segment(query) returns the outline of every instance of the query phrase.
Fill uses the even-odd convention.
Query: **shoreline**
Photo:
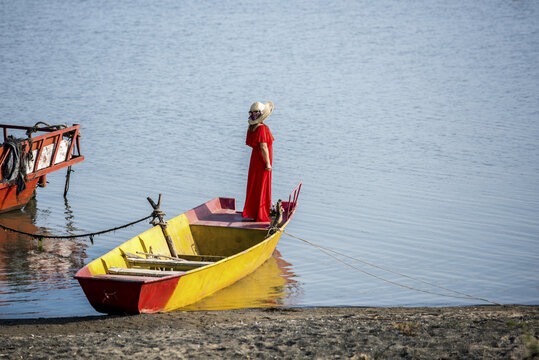
[[[305,358],[388,359],[397,357],[427,359],[438,358],[465,358],[469,359],[498,358],[538,358],[539,305],[480,305],[456,307],[375,308],[371,307],[321,307],[299,308],[290,307],[256,308],[218,311],[192,311],[134,315],[94,316],[59,318],[13,319],[0,320],[0,358],[71,358],[75,357],[148,359],[173,358],[185,359],[212,358]]]

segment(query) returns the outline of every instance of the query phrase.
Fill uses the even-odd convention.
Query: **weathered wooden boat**
[[[216,198],[167,221],[163,221],[91,262],[77,272],[75,276],[92,306],[101,313],[141,313],[166,312],[189,305],[230,285],[254,271],[272,255],[280,237],[295,211],[301,186],[301,182],[291,193],[288,200],[276,208],[280,210],[271,223],[246,221],[236,209],[234,198]]]
[[[0,213],[24,207],[32,197],[37,186],[46,187],[46,174],[68,166],[68,179],[70,167],[74,164],[85,160],[80,151],[80,125],[76,124],[69,127],[65,125],[49,125],[41,122],[31,127],[27,126],[9,125],[0,124],[4,137],[4,141],[0,146]],[[26,138],[17,138],[12,135],[8,135],[8,130],[12,132],[25,132]],[[67,179],[64,195],[67,191],[68,181]],[[33,137],[36,133],[44,133],[38,136]]]

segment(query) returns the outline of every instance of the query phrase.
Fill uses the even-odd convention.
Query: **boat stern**
[[[150,313],[157,312],[163,309],[177,285],[178,277],[162,278],[154,279],[146,277],[114,275],[92,275],[87,266],[77,272],[75,276],[88,300],[95,310],[102,313],[113,314],[129,314]]]

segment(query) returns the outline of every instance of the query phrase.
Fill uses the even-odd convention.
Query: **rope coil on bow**
[[[177,258],[177,252],[174,243],[170,234],[167,228],[167,223],[164,218],[165,214],[160,208],[162,198],[162,194],[159,194],[158,200],[157,204],[149,197],[146,198],[154,210],[152,214],[154,217],[150,223],[154,225],[154,226],[159,225],[161,229],[172,257]]]
[[[39,130],[60,130],[69,127],[65,124],[51,125],[47,123],[40,121],[36,123],[35,123],[33,127],[32,127],[26,131],[26,135],[30,138],[31,138],[31,134],[36,132]],[[39,125],[44,125],[46,126],[40,128]]]
[[[150,222],[153,226],[162,225],[166,225],[166,222],[162,221],[162,220],[166,215],[163,211],[158,208],[156,210],[155,208],[151,215],[153,218]]]
[[[2,182],[8,182],[15,181],[16,185],[17,185],[16,190],[17,197],[26,187],[26,159],[25,152],[21,144],[23,140],[8,136],[3,145],[7,150],[7,155],[2,165]]]

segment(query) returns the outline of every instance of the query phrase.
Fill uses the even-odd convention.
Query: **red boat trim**
[[[150,313],[159,311],[164,308],[177,286],[178,282],[182,275],[176,275],[162,278],[140,277],[117,275],[98,275],[92,276],[86,266],[77,272],[75,277],[78,281],[90,303],[97,311],[105,313]]]

